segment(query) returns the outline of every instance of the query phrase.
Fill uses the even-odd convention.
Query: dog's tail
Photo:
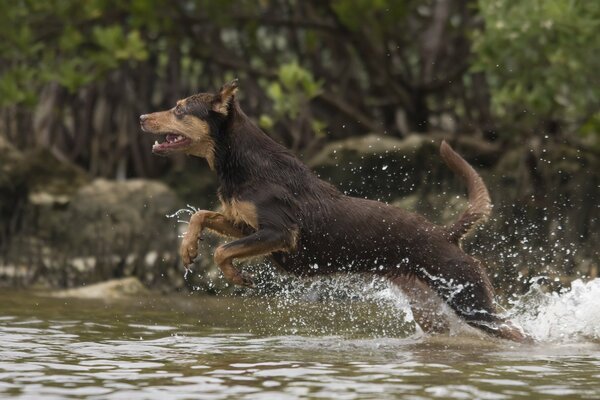
[[[443,140],[439,151],[442,158],[449,168],[459,175],[467,186],[469,203],[467,210],[462,214],[458,220],[451,225],[446,227],[448,234],[448,239],[452,242],[458,244],[462,238],[466,236],[477,223],[487,220],[491,212],[492,206],[491,200],[487,189],[482,179],[472,166],[457,153]]]

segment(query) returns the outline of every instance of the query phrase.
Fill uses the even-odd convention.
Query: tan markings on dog
[[[181,134],[193,140],[188,148],[183,151],[187,154],[202,157],[206,159],[211,169],[214,169],[214,142],[210,135],[210,129],[208,123],[192,115],[185,115],[181,118],[177,118],[172,110],[157,112],[148,115],[145,125],[150,132],[157,133],[168,133]],[[180,100],[177,104],[185,104],[184,100]]]
[[[258,217],[256,207],[253,203],[249,202],[236,200],[235,199],[230,202],[222,202],[223,208],[223,213],[227,219],[234,221],[236,223],[245,223],[249,225],[255,229],[258,229]]]
[[[257,242],[259,243],[245,244],[229,247],[225,245],[219,246],[214,253],[214,258],[218,265],[220,266],[234,259],[245,259],[264,256],[277,251],[287,251],[287,247],[284,242],[275,245],[271,243]]]
[[[209,133],[209,125],[204,121],[196,117],[188,115],[185,115],[180,119],[173,117],[173,129],[182,134],[193,140],[192,144],[184,151],[188,154],[202,157],[206,159],[211,169],[214,169],[214,142]]]

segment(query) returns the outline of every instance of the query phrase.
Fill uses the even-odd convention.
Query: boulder
[[[90,184],[82,187],[72,196],[68,209],[64,216],[65,226],[63,238],[68,256],[67,263],[72,271],[79,275],[78,281],[89,282],[125,276],[136,276],[146,284],[167,283],[176,265],[178,240],[175,221],[166,217],[178,208],[179,202],[174,192],[161,182],[145,180],[110,181],[98,178]]]
[[[3,162],[0,177],[0,191],[4,196],[0,197],[0,227],[3,240],[0,247],[0,284],[12,286],[27,286],[35,283],[53,287],[67,287],[127,276],[136,276],[146,284],[166,286],[171,288],[184,286],[181,269],[177,268],[177,232],[175,221],[165,217],[182,206],[174,192],[162,183],[148,180],[111,181],[102,179],[91,181],[79,168],[58,160],[48,152],[19,153],[2,142],[0,146],[0,157],[9,154],[11,163]]]
[[[55,228],[61,225],[60,219],[74,192],[89,181],[87,174],[81,169],[70,163],[61,161],[48,150],[38,149],[21,152],[0,136],[0,280],[6,275],[19,276],[25,280],[33,277],[35,268],[29,268],[30,274],[3,274],[7,271],[23,270],[22,265],[37,264],[28,253],[34,248],[40,253],[47,253],[44,238],[52,237]],[[5,264],[11,264],[16,268],[1,269]]]
[[[501,154],[499,146],[468,136],[452,137],[446,134],[432,133],[427,135],[421,134],[411,134],[404,138],[399,138],[375,134],[358,137],[352,137],[326,144],[323,149],[308,161],[308,165],[320,175],[330,181],[347,194],[386,201],[392,201],[400,197],[413,194],[422,187],[428,193],[432,187],[439,186],[440,182],[447,180],[452,173],[444,164],[439,155],[439,146],[443,139],[449,141],[467,160],[475,165],[493,165]]]
[[[73,194],[83,186],[89,183],[92,180],[84,170],[70,162],[62,160],[47,149],[36,149],[31,151],[26,152],[25,156],[28,161],[28,176],[29,202],[34,205],[61,206],[67,205]]]
[[[429,165],[437,159],[433,156],[436,151],[436,145],[430,140],[426,140],[423,136],[412,135],[405,139],[401,139],[381,135],[371,134],[366,136],[349,138],[329,143],[307,163],[318,174],[331,182],[347,194],[352,195],[390,201],[397,197],[411,193],[422,179],[424,173],[427,169],[422,167],[424,162]]]

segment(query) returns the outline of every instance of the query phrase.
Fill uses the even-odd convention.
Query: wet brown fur
[[[235,99],[237,83],[233,82],[224,86],[219,93],[196,95],[182,101],[172,110],[141,117],[143,130],[154,132],[174,131],[195,139],[183,152],[208,159],[220,182],[219,196],[223,212],[199,211],[191,218],[189,229],[182,242],[180,252],[185,265],[192,263],[197,254],[197,241],[204,228],[237,239],[217,248],[214,257],[227,279],[236,284],[252,286],[252,279],[234,268],[233,260],[262,255],[269,257],[276,265],[293,274],[307,276],[341,273],[368,273],[386,277],[403,289],[413,301],[413,308],[428,311],[440,298],[469,324],[499,337],[520,341],[527,338],[521,331],[497,315],[492,285],[480,262],[462,251],[458,242],[475,224],[490,215],[491,204],[485,185],[473,168],[444,142],[441,147],[441,156],[450,167],[465,180],[469,191],[469,208],[450,228],[433,224],[421,216],[381,202],[345,196],[333,186],[319,179],[301,162],[285,148],[271,139],[246,116]],[[165,113],[177,114],[183,110],[184,114],[174,118],[199,120],[185,125],[176,124]],[[431,321],[433,331],[442,326]],[[428,325],[427,318],[421,317],[421,325]]]

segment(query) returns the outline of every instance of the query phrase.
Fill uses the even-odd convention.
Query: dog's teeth
[[[155,146],[158,146],[159,144],[158,140],[157,142],[156,140],[154,143]]]

